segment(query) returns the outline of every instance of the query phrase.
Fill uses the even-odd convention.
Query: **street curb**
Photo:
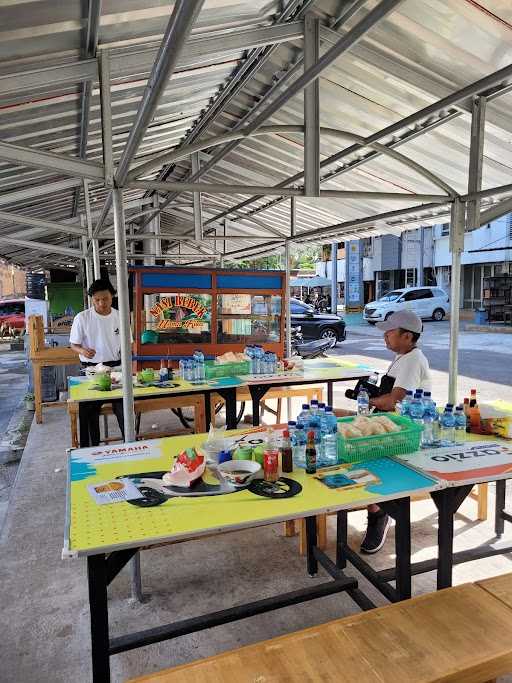
[[[490,325],[465,324],[465,331],[478,332],[493,333],[512,334],[512,326],[508,327],[504,326],[497,327],[493,327]]]
[[[0,465],[6,464],[18,461],[21,459],[24,448],[33,418],[34,413],[26,411],[24,401],[20,401],[13,413],[10,419],[3,438],[0,442]]]

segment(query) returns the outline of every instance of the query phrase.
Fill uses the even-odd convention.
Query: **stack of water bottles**
[[[337,464],[337,419],[331,406],[320,403],[316,400],[312,400],[310,404],[303,404],[302,409],[296,420],[288,421],[288,427],[292,448],[294,466],[305,468],[306,462],[306,448],[308,432],[313,431],[315,436],[315,444],[317,456],[317,467],[324,467]]]
[[[456,442],[466,430],[466,417],[462,406],[457,406],[454,412],[454,405],[448,402],[442,414],[438,412],[436,404],[432,399],[431,393],[417,388],[415,392],[407,391],[405,396],[401,403],[400,412],[402,416],[410,417],[413,421],[423,426],[421,444],[422,448],[448,446]]]
[[[276,353],[265,351],[261,345],[253,345],[251,346],[246,346],[244,352],[250,363],[250,374],[255,375],[272,375],[277,374],[278,368],[278,361]]]
[[[206,381],[205,366],[205,360],[203,352],[199,350],[195,350],[191,359],[181,359],[179,362],[180,376],[186,381],[193,383],[203,383]]]

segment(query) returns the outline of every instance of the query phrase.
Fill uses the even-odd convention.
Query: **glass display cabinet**
[[[259,344],[283,358],[284,352],[284,302],[286,279],[283,271],[237,271],[191,268],[143,267],[129,268],[133,291],[135,359],[138,368],[151,366],[157,367],[162,357],[177,362],[180,358],[191,356],[196,349],[201,349],[208,359],[229,351],[242,351],[249,344]]]

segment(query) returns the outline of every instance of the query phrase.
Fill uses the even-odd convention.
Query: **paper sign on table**
[[[98,483],[87,487],[89,492],[98,505],[129,501],[142,498],[143,496],[135,485],[128,479],[117,479],[115,480]]]

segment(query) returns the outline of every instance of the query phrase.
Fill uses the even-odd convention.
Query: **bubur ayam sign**
[[[162,297],[150,310],[151,315],[158,320],[157,329],[161,330],[176,329],[185,329],[202,328],[208,321],[208,308],[203,302],[199,296],[183,294],[176,294]]]

